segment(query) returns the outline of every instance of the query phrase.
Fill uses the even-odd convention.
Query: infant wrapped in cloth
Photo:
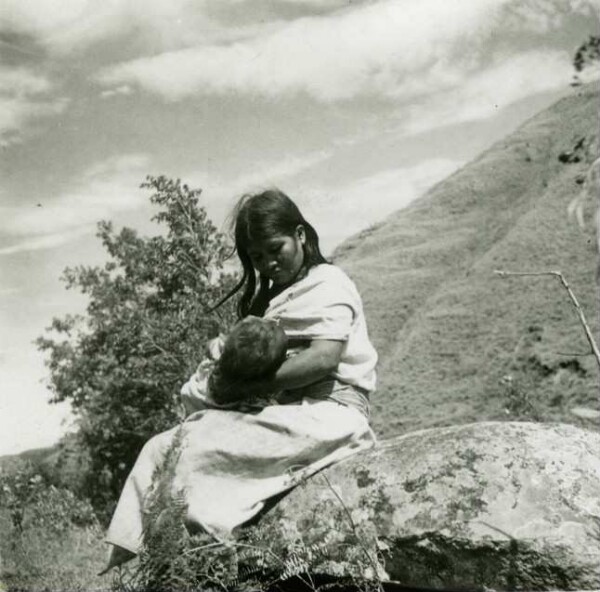
[[[181,397],[187,416],[192,416],[195,412],[207,409],[228,409],[248,412],[257,411],[269,404],[277,404],[273,394],[254,396],[244,387],[250,380],[271,379],[286,358],[288,341],[285,333],[275,320],[249,316],[234,326],[227,336],[222,335],[210,341],[207,347],[207,356],[199,365],[197,370],[181,390]]]

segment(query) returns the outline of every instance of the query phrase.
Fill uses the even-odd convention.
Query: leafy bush
[[[101,544],[102,533],[91,505],[88,500],[77,498],[72,491],[52,485],[31,463],[24,463],[9,470],[0,471],[0,555],[2,559],[0,577],[0,590],[3,584],[9,590],[89,590],[98,583],[96,576],[105,554]]]
[[[128,227],[116,234],[110,222],[99,222],[98,234],[108,255],[108,262],[102,267],[79,266],[65,271],[64,278],[69,289],[78,289],[90,298],[85,316],[69,316],[51,321],[50,335],[38,339],[38,347],[49,354],[50,386],[55,402],[69,400],[78,417],[80,445],[87,460],[83,489],[96,506],[108,516],[129,470],[145,441],[152,435],[171,427],[178,419],[179,410],[177,394],[182,383],[195,369],[207,338],[212,337],[233,319],[232,306],[210,315],[209,309],[232,283],[233,276],[223,272],[222,266],[232,251],[224,237],[213,226],[199,202],[200,191],[164,177],[148,177],[143,187],[153,192],[149,200],[160,209],[153,219],[167,228],[163,235],[144,238]]]
[[[87,500],[78,499],[72,491],[49,484],[45,478],[29,463],[24,463],[20,468],[8,472],[0,471],[0,506],[6,509],[10,517],[12,529],[17,536],[32,525],[58,533],[65,530],[73,525],[83,527],[96,525],[97,521],[92,507]]]
[[[573,66],[576,72],[579,73],[589,66],[600,61],[600,36],[590,35],[588,39],[579,46],[576,51],[573,60]]]

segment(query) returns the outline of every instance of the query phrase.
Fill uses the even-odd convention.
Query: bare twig
[[[501,277],[516,276],[553,276],[559,279],[561,283],[567,292],[576,310],[584,330],[592,352],[600,370],[600,351],[591,331],[585,316],[577,299],[563,275],[560,271],[526,272],[515,272],[499,270],[494,270],[494,272]]]
[[[510,540],[515,540],[515,537],[514,537],[505,531],[487,522],[478,520],[479,521],[475,521],[475,522],[483,525],[501,534],[506,537]]]
[[[219,541],[207,544],[196,547],[183,551],[182,555],[186,555],[190,554],[207,549],[212,548],[223,546],[225,546],[224,542]]]

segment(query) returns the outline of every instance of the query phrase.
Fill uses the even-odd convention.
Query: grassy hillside
[[[10,470],[20,465],[24,462],[29,462],[36,466],[44,465],[49,462],[53,462],[59,451],[59,445],[55,445],[53,446],[40,448],[30,449],[17,454],[7,455],[0,456],[0,467],[2,467],[6,470]]]
[[[600,409],[598,371],[576,314],[563,288],[554,277],[499,279],[492,270],[534,271],[559,270],[564,273],[598,335],[597,294],[595,279],[596,258],[589,202],[584,231],[566,214],[569,204],[581,190],[583,177],[598,151],[597,112],[598,92],[589,86],[544,111],[425,195],[381,224],[341,244],[333,258],[355,279],[363,296],[373,340],[380,353],[380,379],[378,391],[373,398],[373,423],[378,434],[388,436],[421,428],[490,419],[520,419],[559,420],[597,429],[600,420],[581,419],[570,412],[575,405]],[[575,150],[573,162],[561,162],[560,155]]]

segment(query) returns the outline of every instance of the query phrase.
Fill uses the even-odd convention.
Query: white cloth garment
[[[232,411],[208,410],[194,414],[194,420],[183,423],[184,434],[182,448],[173,485],[173,492],[183,491],[188,505],[187,519],[221,539],[230,537],[233,529],[244,524],[262,510],[268,499],[291,488],[304,478],[331,464],[374,444],[375,437],[365,416],[356,409],[333,402],[306,398],[299,404],[268,406],[256,415]],[[175,435],[176,428],[152,437],[143,448],[125,484],[106,537],[106,541],[138,554],[142,543],[142,525],[145,496],[151,489],[153,472],[164,456]]]
[[[277,319],[289,339],[324,340],[339,340],[345,342],[338,367],[331,377],[344,383],[356,386],[368,392],[374,391],[376,384],[375,368],[377,361],[377,354],[368,337],[366,323],[361,298],[352,280],[338,267],[328,264],[320,264],[310,269],[306,276],[283,291],[272,299],[264,315],[267,318]]]

